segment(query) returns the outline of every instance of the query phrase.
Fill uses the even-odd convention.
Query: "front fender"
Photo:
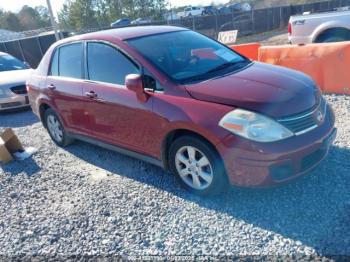
[[[223,116],[234,108],[231,106],[198,100],[191,97],[182,97],[170,96],[163,94],[154,96],[154,113],[158,114],[160,126],[156,130],[158,140],[155,148],[163,148],[164,143],[168,140],[169,135],[178,131],[188,131],[203,137],[207,140],[214,146],[215,146],[228,136],[229,132],[218,125],[218,124]]]

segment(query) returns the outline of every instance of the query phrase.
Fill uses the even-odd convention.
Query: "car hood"
[[[33,70],[31,69],[26,69],[24,70],[18,70],[6,71],[0,72],[0,87],[4,87],[16,85],[25,84],[30,75]]]
[[[279,118],[300,113],[309,109],[317,104],[320,96],[320,91],[315,85],[311,78],[300,72],[277,66],[255,62],[245,69],[226,76],[209,80],[205,82],[198,83],[184,86],[194,99],[224,104],[265,114],[274,118]]]

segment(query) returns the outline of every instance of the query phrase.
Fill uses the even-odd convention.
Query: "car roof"
[[[4,52],[0,52],[0,56],[7,55],[8,55],[8,54]]]
[[[86,40],[102,40],[117,39],[123,41],[128,39],[164,33],[187,30],[189,29],[179,27],[169,26],[137,26],[133,27],[128,27],[112,29],[95,32],[86,34],[78,35],[61,40],[56,44],[58,45],[64,43],[68,43],[73,41]]]

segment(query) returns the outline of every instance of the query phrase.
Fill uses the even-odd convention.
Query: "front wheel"
[[[59,146],[63,147],[68,145],[72,143],[73,140],[68,136],[56,113],[51,109],[50,108],[45,111],[44,118],[44,124],[47,129],[50,136],[55,143]]]
[[[198,195],[215,195],[225,190],[228,183],[223,164],[219,156],[214,148],[210,144],[203,140],[194,136],[183,136],[174,141],[170,148],[169,155],[169,162],[171,171],[175,174],[182,185],[189,191]]]

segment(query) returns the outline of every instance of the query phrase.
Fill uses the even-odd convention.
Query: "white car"
[[[32,70],[27,64],[10,55],[6,53],[0,52],[0,111],[6,111],[8,110],[29,107],[29,102],[26,87],[26,82]]]
[[[204,10],[205,9],[198,7],[194,6],[190,6],[184,9],[184,16],[187,17],[197,16],[201,16]]]
[[[130,24],[135,25],[141,25],[148,24],[152,23],[152,20],[151,19],[139,18],[130,22],[132,23]]]
[[[350,41],[350,11],[343,10],[345,11],[337,11],[321,13],[317,13],[311,14],[307,13],[303,15],[291,16],[289,23],[288,29],[289,37],[289,41],[293,44],[298,44],[321,43],[331,42]]]

